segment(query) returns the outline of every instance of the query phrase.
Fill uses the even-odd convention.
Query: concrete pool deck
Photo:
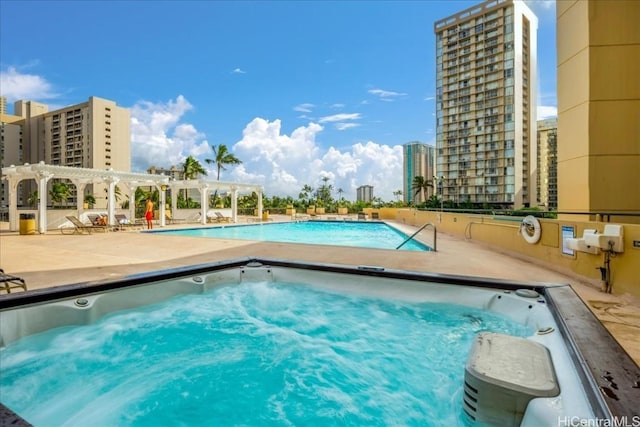
[[[20,235],[16,232],[8,232],[8,223],[0,223],[0,266],[5,272],[25,279],[29,290],[90,281],[120,278],[132,274],[252,256],[295,260],[320,263],[379,266],[391,269],[485,277],[521,281],[569,284],[636,363],[640,366],[640,300],[630,295],[613,295],[600,292],[593,282],[568,272],[554,271],[550,267],[500,252],[483,244],[438,232],[438,252],[419,252],[318,245],[312,245],[219,239],[140,233],[132,231],[95,232],[90,235],[63,235],[53,230],[44,235]],[[419,240],[431,245],[432,231],[426,230],[419,234]],[[390,221],[393,225],[411,234],[416,228]],[[199,227],[200,224],[167,225],[164,229]],[[274,220],[289,221],[289,217],[274,216]],[[246,218],[239,218],[239,224],[247,222]]]

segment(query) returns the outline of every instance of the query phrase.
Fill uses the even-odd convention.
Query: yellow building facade
[[[558,106],[558,206],[559,212],[578,212],[591,213],[591,219],[598,213],[614,212],[629,213],[640,211],[640,81],[640,2],[633,0],[556,1],[557,12]],[[640,222],[639,216],[620,216],[610,215],[610,222]]]

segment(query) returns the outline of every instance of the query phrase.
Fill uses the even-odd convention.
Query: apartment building
[[[13,124],[22,128],[19,136],[15,132],[3,139],[3,149],[8,158],[16,159],[15,164],[44,162],[53,165],[99,169],[112,169],[120,171],[130,171],[131,166],[130,129],[130,110],[118,106],[112,101],[90,96],[89,101],[48,112],[48,106],[32,101],[19,100],[14,103],[14,112],[13,116],[3,115],[3,127],[5,116],[15,120]],[[106,185],[89,185],[84,191],[93,194],[97,201],[96,207],[106,207]],[[34,182],[24,181],[18,190],[19,205],[24,203],[32,192],[36,190]],[[75,206],[76,195],[72,194],[67,203]],[[71,186],[72,192],[76,188]]]
[[[537,18],[523,2],[516,0],[490,0],[459,12],[435,23],[437,68],[436,75],[436,151],[436,174],[441,180],[444,200],[466,202],[479,206],[514,208],[538,205],[536,174],[536,98],[537,76],[536,72]]]
[[[373,191],[374,187],[370,185],[363,185],[356,188],[356,200],[359,201],[369,202],[373,200]]]
[[[18,115],[8,114],[6,97],[0,97],[0,169],[12,165],[20,165],[24,163],[23,141],[24,125],[24,119]],[[7,181],[0,180],[0,212],[5,213],[8,208],[9,198]],[[18,195],[18,203],[21,205],[26,203],[26,197],[22,197],[21,190]]]
[[[146,172],[153,175],[164,175],[169,177],[174,180],[184,180],[184,174],[183,170],[174,165],[169,168],[159,167],[153,166],[149,167]]]
[[[435,147],[416,141],[403,144],[403,201],[408,204],[414,203],[416,204],[423,203],[434,194],[433,186],[429,187],[426,193],[420,192],[417,194],[413,187],[414,177],[421,176],[426,181],[431,181],[436,173],[435,166]]]
[[[539,205],[547,210],[557,210],[558,203],[557,196],[557,188],[558,184],[557,177],[557,118],[541,120],[537,121],[537,169],[538,173],[537,182],[539,198]]]

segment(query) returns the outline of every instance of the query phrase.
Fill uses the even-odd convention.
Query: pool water
[[[394,249],[398,246],[409,236],[382,222],[330,221],[304,221],[302,222],[294,222],[233,226],[198,228],[181,230],[153,231],[166,234],[196,237],[225,238],[294,243],[304,243],[389,249]],[[413,239],[402,246],[401,250],[423,251],[431,249]]]
[[[474,336],[483,330],[528,337],[533,333],[524,326],[490,312],[452,304],[420,303],[336,294],[306,286],[274,282],[257,282],[221,286],[205,294],[184,295],[150,306],[112,313],[90,325],[59,328],[20,339],[0,351],[0,393],[3,403],[34,425],[76,426],[241,425],[294,425],[317,426],[346,425],[398,425],[443,426],[466,425],[461,411],[465,362]]]

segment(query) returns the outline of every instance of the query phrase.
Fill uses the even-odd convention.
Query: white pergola
[[[84,211],[82,195],[87,184],[108,184],[108,220],[110,225],[116,225],[115,216],[115,186],[123,183],[129,191],[129,218],[135,218],[135,193],[137,188],[142,186],[158,188],[159,193],[160,211],[159,220],[162,227],[166,225],[166,219],[164,214],[166,206],[166,190],[171,189],[171,205],[174,213],[176,212],[178,190],[185,189],[199,189],[201,198],[201,209],[200,222],[205,225],[207,221],[208,199],[211,192],[223,190],[231,193],[232,209],[232,220],[237,223],[237,197],[240,192],[256,192],[258,196],[258,216],[262,217],[262,199],[263,187],[259,185],[205,180],[201,179],[175,181],[164,175],[158,175],[117,171],[111,169],[103,170],[50,165],[41,162],[37,164],[17,166],[12,165],[1,169],[2,179],[8,181],[9,191],[9,224],[11,232],[19,229],[17,202],[17,191],[19,183],[24,180],[33,179],[38,183],[38,195],[47,195],[47,184],[50,179],[66,179],[76,186],[78,216]],[[47,205],[46,198],[38,200],[38,215],[39,233],[44,234],[47,230]]]

